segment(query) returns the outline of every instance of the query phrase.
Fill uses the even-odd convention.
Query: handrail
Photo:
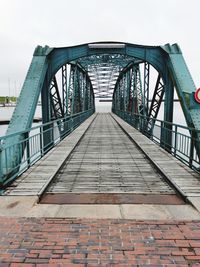
[[[146,116],[119,110],[114,110],[113,108],[113,112],[150,139],[166,150],[168,152],[194,170],[198,173],[200,173],[200,161],[198,155],[197,150],[200,144],[196,136],[200,131],[193,128],[182,125],[160,120],[159,119],[151,118]],[[148,127],[149,125],[154,127]]]
[[[56,122],[57,123],[61,121],[62,120],[70,119],[78,116],[82,114],[86,114],[84,113],[94,110],[92,109],[90,110],[81,112],[74,114],[69,115],[58,119],[53,120],[53,121],[38,125],[39,126],[35,126],[27,129],[23,131],[18,131],[7,135],[1,136],[0,137],[0,142],[3,138],[4,139],[15,136],[17,134],[22,134],[32,131],[41,127],[41,126],[46,127],[44,126],[48,126],[52,124],[52,122]]]
[[[89,110],[68,116],[43,124],[30,128],[25,131],[21,131],[0,137],[0,183],[1,187],[4,187],[25,171],[32,165],[46,154],[50,150],[60,142],[64,138],[68,135],[76,128],[85,120],[94,113],[94,108]],[[21,138],[12,138],[18,136]],[[19,140],[16,142],[12,141],[14,140]]]

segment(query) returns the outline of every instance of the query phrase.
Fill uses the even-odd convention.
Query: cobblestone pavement
[[[200,221],[146,221],[124,220],[111,220],[105,219],[93,220],[87,219],[37,218],[6,218],[0,217],[0,266],[22,267],[42,266],[74,266],[78,267],[101,266],[144,266],[165,267],[178,266],[182,267],[191,266],[200,266]]]

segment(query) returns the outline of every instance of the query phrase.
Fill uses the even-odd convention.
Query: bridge
[[[145,243],[142,253],[137,252],[136,266],[143,264],[178,264],[182,266],[200,262],[200,254],[195,240],[200,240],[199,221],[193,224],[192,220],[200,220],[200,141],[200,90],[195,86],[178,44],[159,46],[147,46],[116,42],[97,42],[70,47],[54,48],[38,46],[35,51],[16,106],[5,136],[0,137],[0,165],[1,212],[2,216],[37,218],[36,225],[24,218],[23,224],[39,232],[45,231],[41,225],[46,225],[50,233],[51,223],[55,228],[59,225],[66,231],[65,224],[79,224],[80,232],[93,227],[90,221],[78,221],[82,218],[89,218],[95,220],[95,231],[104,232],[106,226],[98,225],[97,218],[105,219],[107,225],[120,224],[120,231],[124,231],[124,221],[117,222],[118,218],[130,220],[129,231],[136,223],[138,228],[145,224],[150,229],[158,225],[157,230],[145,236],[146,227],[140,241],[129,240],[128,233],[121,237],[122,242],[117,246],[114,241],[104,240],[105,247],[102,251],[99,241],[92,241],[101,255],[108,253],[113,257],[106,259],[96,256],[93,267],[105,264],[130,264],[133,260],[133,251],[137,250],[138,242]],[[21,263],[68,264],[92,264],[92,258],[87,258],[94,253],[95,248],[91,248],[92,252],[81,252],[81,258],[76,258],[81,240],[75,241],[76,252],[71,248],[66,249],[71,241],[62,239],[49,245],[52,249],[47,253],[50,234],[47,239],[30,234],[34,241],[27,249],[22,243],[26,241],[22,229],[19,253],[23,254]],[[170,242],[176,244],[164,258],[160,254],[159,258],[149,252],[150,245],[155,246],[154,252],[159,249],[158,240],[162,240],[166,250]],[[41,98],[42,123],[33,125],[35,110]],[[110,102],[112,106],[110,112],[98,113],[98,102]],[[186,124],[175,123],[174,118],[180,114],[176,112],[177,102],[184,115]],[[162,231],[162,225],[173,225],[167,228],[168,242]],[[10,262],[15,262],[11,246],[8,252]],[[20,227],[20,219],[11,218],[11,222]],[[178,231],[177,236],[171,237],[171,230]],[[7,229],[6,223],[2,220],[3,229]],[[91,245],[87,236],[88,243],[84,243],[83,247]],[[65,252],[71,255],[68,259],[64,257]],[[53,253],[58,256],[52,262]],[[60,253],[54,253],[56,246]],[[143,220],[142,224],[134,220]],[[55,229],[55,235],[61,230]],[[40,249],[45,256],[40,256]],[[44,247],[38,246],[42,241]],[[74,222],[68,219],[77,218]],[[188,238],[186,231],[191,232]]]

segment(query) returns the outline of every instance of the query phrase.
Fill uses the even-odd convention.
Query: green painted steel
[[[16,109],[15,110],[8,128],[7,135],[13,134],[20,131],[25,131],[27,134],[13,135],[9,142],[15,144],[22,142],[27,138],[28,130],[31,126],[40,93],[42,101],[42,118],[44,125],[45,133],[43,136],[43,142],[47,152],[50,146],[53,134],[51,124],[58,118],[62,118],[64,122],[67,115],[94,110],[95,107],[94,94],[101,98],[109,98],[113,93],[113,111],[120,110],[121,112],[138,113],[137,121],[139,127],[149,128],[148,135],[153,131],[154,124],[154,120],[157,116],[163,96],[165,100],[164,107],[164,120],[169,131],[164,131],[161,136],[161,143],[168,144],[168,152],[172,147],[172,135],[171,126],[173,115],[173,104],[174,88],[175,86],[188,126],[197,130],[196,132],[192,131],[191,134],[195,134],[194,145],[198,156],[200,157],[200,149],[199,144],[200,136],[198,132],[200,129],[200,104],[194,100],[194,93],[196,89],[179,47],[178,44],[161,46],[146,46],[127,43],[111,42],[100,42],[68,47],[56,48],[42,47],[38,46],[35,50],[32,61],[22,88]],[[5,168],[11,170],[10,176],[13,176],[13,169],[18,172],[17,168],[22,160],[25,152],[26,146],[19,149],[16,144],[14,149],[6,157],[0,152],[1,159],[0,180],[3,184],[9,177],[8,173],[3,172]],[[158,85],[162,84],[161,92],[157,86],[154,91],[158,90],[159,94],[155,92],[153,99],[154,112],[150,113],[149,96],[149,91],[150,85],[149,78],[151,74],[150,65],[158,72],[159,81]],[[62,72],[62,86],[59,88],[56,75],[61,68]],[[57,122],[61,137],[64,131],[61,122]],[[1,144],[1,152],[8,144],[6,138]],[[141,66],[144,65],[143,71],[143,77],[141,77]],[[151,128],[147,125],[152,121]],[[142,88],[142,79],[145,85]],[[145,116],[144,121],[141,116]]]
[[[14,124],[20,117],[20,123],[22,123],[22,128],[28,126],[24,123],[25,119],[30,125],[31,121],[28,115],[32,115],[34,112],[28,109],[34,108],[35,104],[33,98],[37,103],[38,94],[41,90],[41,85],[44,87],[48,87],[58,69],[68,62],[92,55],[106,54],[117,54],[117,53],[145,61],[147,62],[156,68],[163,78],[165,83],[167,80],[166,67],[168,68],[175,83],[178,92],[183,101],[184,109],[192,107],[187,105],[188,100],[192,99],[191,93],[195,92],[195,87],[190,74],[186,66],[180,50],[177,45],[160,47],[144,46],[130,44],[126,44],[121,48],[92,48],[87,44],[81,46],[62,48],[39,48],[35,51],[32,64],[37,66],[37,73],[30,68],[26,79],[24,85],[19,101],[23,103],[23,107],[25,103],[23,96],[27,99],[25,92],[30,96],[30,92],[25,88],[32,88],[33,86],[37,94],[31,93],[32,102],[27,103],[28,108],[27,117],[26,119],[21,116],[19,109],[22,104],[19,103],[18,108],[15,112],[15,114],[9,127],[9,131],[8,133],[13,131]],[[39,73],[38,65],[44,64],[45,59],[48,59],[48,66],[46,66],[46,73],[47,85],[44,85],[44,74]],[[187,121],[194,124],[197,127],[199,127],[196,117],[192,115],[193,119],[190,118],[191,114],[195,113],[195,107],[191,113],[187,109]],[[40,78],[39,84],[35,81]],[[120,59],[122,63],[125,59]],[[31,83],[27,86],[28,81]],[[130,61],[134,61],[133,59],[129,59]],[[35,76],[32,76],[34,72]],[[166,55],[168,56],[166,60]]]
[[[143,56],[140,47],[138,47],[133,51],[129,46],[126,53],[130,56],[132,53],[133,57],[145,60],[145,64],[149,64],[155,67],[161,80],[156,86],[152,102],[156,102],[150,106],[150,109],[155,108],[152,117],[147,105],[148,102],[146,88],[144,88],[145,92],[143,93],[144,99],[144,105],[143,110],[149,114],[150,118],[146,120],[146,125],[149,125],[148,121],[155,122],[151,119],[156,119],[163,96],[165,95],[164,112],[164,121],[172,123],[173,115],[173,107],[174,87],[175,87],[183,110],[188,127],[194,128],[198,131],[192,134],[198,134],[194,136],[195,140],[195,147],[198,155],[200,158],[200,150],[199,143],[200,137],[197,132],[200,130],[200,123],[199,119],[200,111],[200,104],[194,101],[194,94],[196,89],[190,73],[184,60],[181,50],[177,44],[172,45],[166,44],[168,45],[157,47],[149,47],[151,48],[143,47],[144,51]],[[130,69],[124,69],[116,84],[113,99],[113,110],[127,111],[127,109],[123,108],[120,103],[123,92],[129,90],[125,83],[123,85],[123,78]],[[169,149],[172,145],[172,136],[171,131],[166,132],[162,136],[162,143],[168,143]],[[133,93],[132,99],[130,95],[129,97],[130,106],[132,107],[130,111],[134,113],[138,108],[138,104],[137,102],[139,98],[135,98]],[[147,74],[149,71],[145,67],[144,75],[144,79],[148,80]],[[163,84],[160,92],[159,83]],[[170,131],[171,124],[166,124]],[[148,87],[148,82],[146,82],[144,86]],[[160,95],[155,92],[159,89]],[[142,115],[138,109],[137,113]],[[133,79],[135,79],[133,74],[132,73]],[[136,79],[134,83],[137,83]],[[134,85],[132,89],[134,91]]]
[[[29,68],[26,78],[19,97],[17,105],[15,109],[9,125],[7,131],[7,135],[17,132],[21,130],[25,130],[31,127],[36,107],[43,82],[47,69],[47,59],[45,55],[38,57],[34,57]],[[2,151],[9,145],[14,144],[20,143],[26,137],[23,135],[16,135],[9,139],[5,139],[2,143],[1,148],[0,158],[1,160],[0,183],[3,184],[5,179],[8,179],[9,179],[9,176],[12,176],[13,169],[20,164],[23,154],[20,147],[20,150],[16,144],[12,151],[5,157]],[[10,170],[6,174],[6,178],[5,177],[5,169]]]
[[[200,107],[199,103],[195,102],[194,99],[194,94],[196,90],[196,88],[190,73],[181,52],[180,48],[176,45],[175,45],[171,47],[167,45],[164,48],[168,54],[167,64],[172,78],[174,83],[181,102],[182,107],[189,127],[190,126],[191,126],[197,129],[200,129],[199,112]]]
[[[30,65],[26,78],[19,97],[17,105],[14,111],[8,128],[7,133],[8,134],[19,131],[20,130],[24,130],[31,127],[32,122],[39,96],[40,92],[41,91],[48,66],[47,56],[45,54],[41,56],[34,56]]]
[[[140,59],[150,64],[156,68],[163,78],[164,82],[167,83],[167,73],[166,66],[171,73],[173,79],[174,79],[177,90],[180,96],[183,100],[184,110],[188,107],[187,103],[188,95],[195,91],[195,88],[188,70],[184,62],[180,49],[178,49],[177,45],[160,47],[144,46],[129,44],[125,44],[120,48],[109,48],[92,48],[87,44],[81,46],[62,48],[37,48],[34,54],[33,63],[35,62],[43,61],[43,65],[48,59],[48,66],[46,66],[46,70],[43,70],[44,74],[38,72],[40,68],[37,67],[38,73],[35,73],[35,70],[30,69],[26,78],[22,92],[20,96],[18,105],[10,125],[8,133],[15,131],[14,124],[17,123],[17,119],[20,121],[22,128],[27,128],[32,122],[31,118],[34,113],[35,103],[37,102],[38,96],[41,90],[41,86],[47,91],[49,87],[50,83],[58,69],[67,63],[91,55],[108,54],[119,54],[126,55],[130,57],[134,57],[133,61]],[[187,118],[187,122],[192,123],[197,127],[199,126],[195,116],[190,114],[196,113],[194,108],[191,113],[187,108],[186,114]],[[25,102],[28,105],[27,113],[22,115],[20,112],[22,106],[23,111]],[[31,96],[32,102],[28,103],[23,98],[27,99],[27,95]],[[36,93],[30,93],[28,88],[32,88],[33,85]],[[121,58],[121,62],[123,62],[125,58]],[[29,85],[26,85],[28,81],[31,81]],[[177,73],[184,73],[184,75],[181,74],[177,75]],[[166,53],[168,57],[166,61]],[[32,76],[34,72],[36,76]],[[43,77],[45,73],[47,77]],[[192,99],[191,95],[188,99]],[[25,121],[30,124],[28,126]],[[37,78],[39,82],[36,82]]]
[[[0,142],[5,144],[1,151],[1,159],[0,157],[1,166],[3,166],[3,170],[1,178],[1,186],[4,187],[12,181],[19,175],[28,169],[32,165],[41,158],[42,158],[45,153],[51,149],[56,145],[64,138],[68,135],[75,129],[85,120],[94,113],[93,109],[86,111],[62,118],[53,121],[48,123],[33,127],[24,131],[20,131],[0,137]],[[10,162],[10,156],[16,153],[16,149],[18,152],[18,158],[21,160],[17,160],[11,167]],[[51,139],[49,139],[49,143],[43,141],[43,136],[46,136],[49,131],[51,135]],[[59,134],[59,127],[63,127],[62,135]],[[21,136],[25,136],[22,140]],[[16,143],[12,142],[16,139]],[[4,162],[1,162],[3,158]]]
[[[194,137],[196,133],[200,134],[200,132],[193,128],[191,128],[177,124],[172,123],[156,119],[152,119],[153,121],[154,127],[152,130],[151,135],[149,135],[148,129],[144,127],[146,123],[146,116],[140,115],[136,113],[131,115],[129,112],[125,112],[120,110],[114,110],[115,114],[117,115],[142,133],[149,137],[153,141],[169,152],[175,157],[200,174],[200,165],[199,158],[197,152],[194,148],[194,143],[199,142],[197,138]],[[162,137],[163,133],[166,134],[170,133],[172,137],[171,144],[170,148],[169,146],[168,140],[163,140]],[[139,119],[141,122],[140,126],[138,123]]]

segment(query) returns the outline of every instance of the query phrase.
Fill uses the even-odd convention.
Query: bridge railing
[[[126,112],[118,110],[113,110],[113,112],[124,120],[163,148],[170,153],[175,157],[183,162],[191,168],[200,173],[200,164],[198,156],[196,151],[196,147],[200,147],[199,142],[196,137],[199,132],[200,132],[193,128],[189,128],[189,127],[160,120],[156,119],[149,118],[145,116]],[[148,127],[149,124],[153,124],[155,127]],[[150,128],[153,130],[149,131],[149,129]]]
[[[48,123],[38,125],[27,130],[18,132],[0,137],[0,180],[1,186],[5,186],[14,179],[21,174],[42,157],[65,137],[68,135],[85,120],[94,113],[93,109],[86,111],[69,116],[59,119],[53,121]],[[13,143],[14,137],[19,136],[19,143]],[[5,147],[5,143],[8,144]]]

